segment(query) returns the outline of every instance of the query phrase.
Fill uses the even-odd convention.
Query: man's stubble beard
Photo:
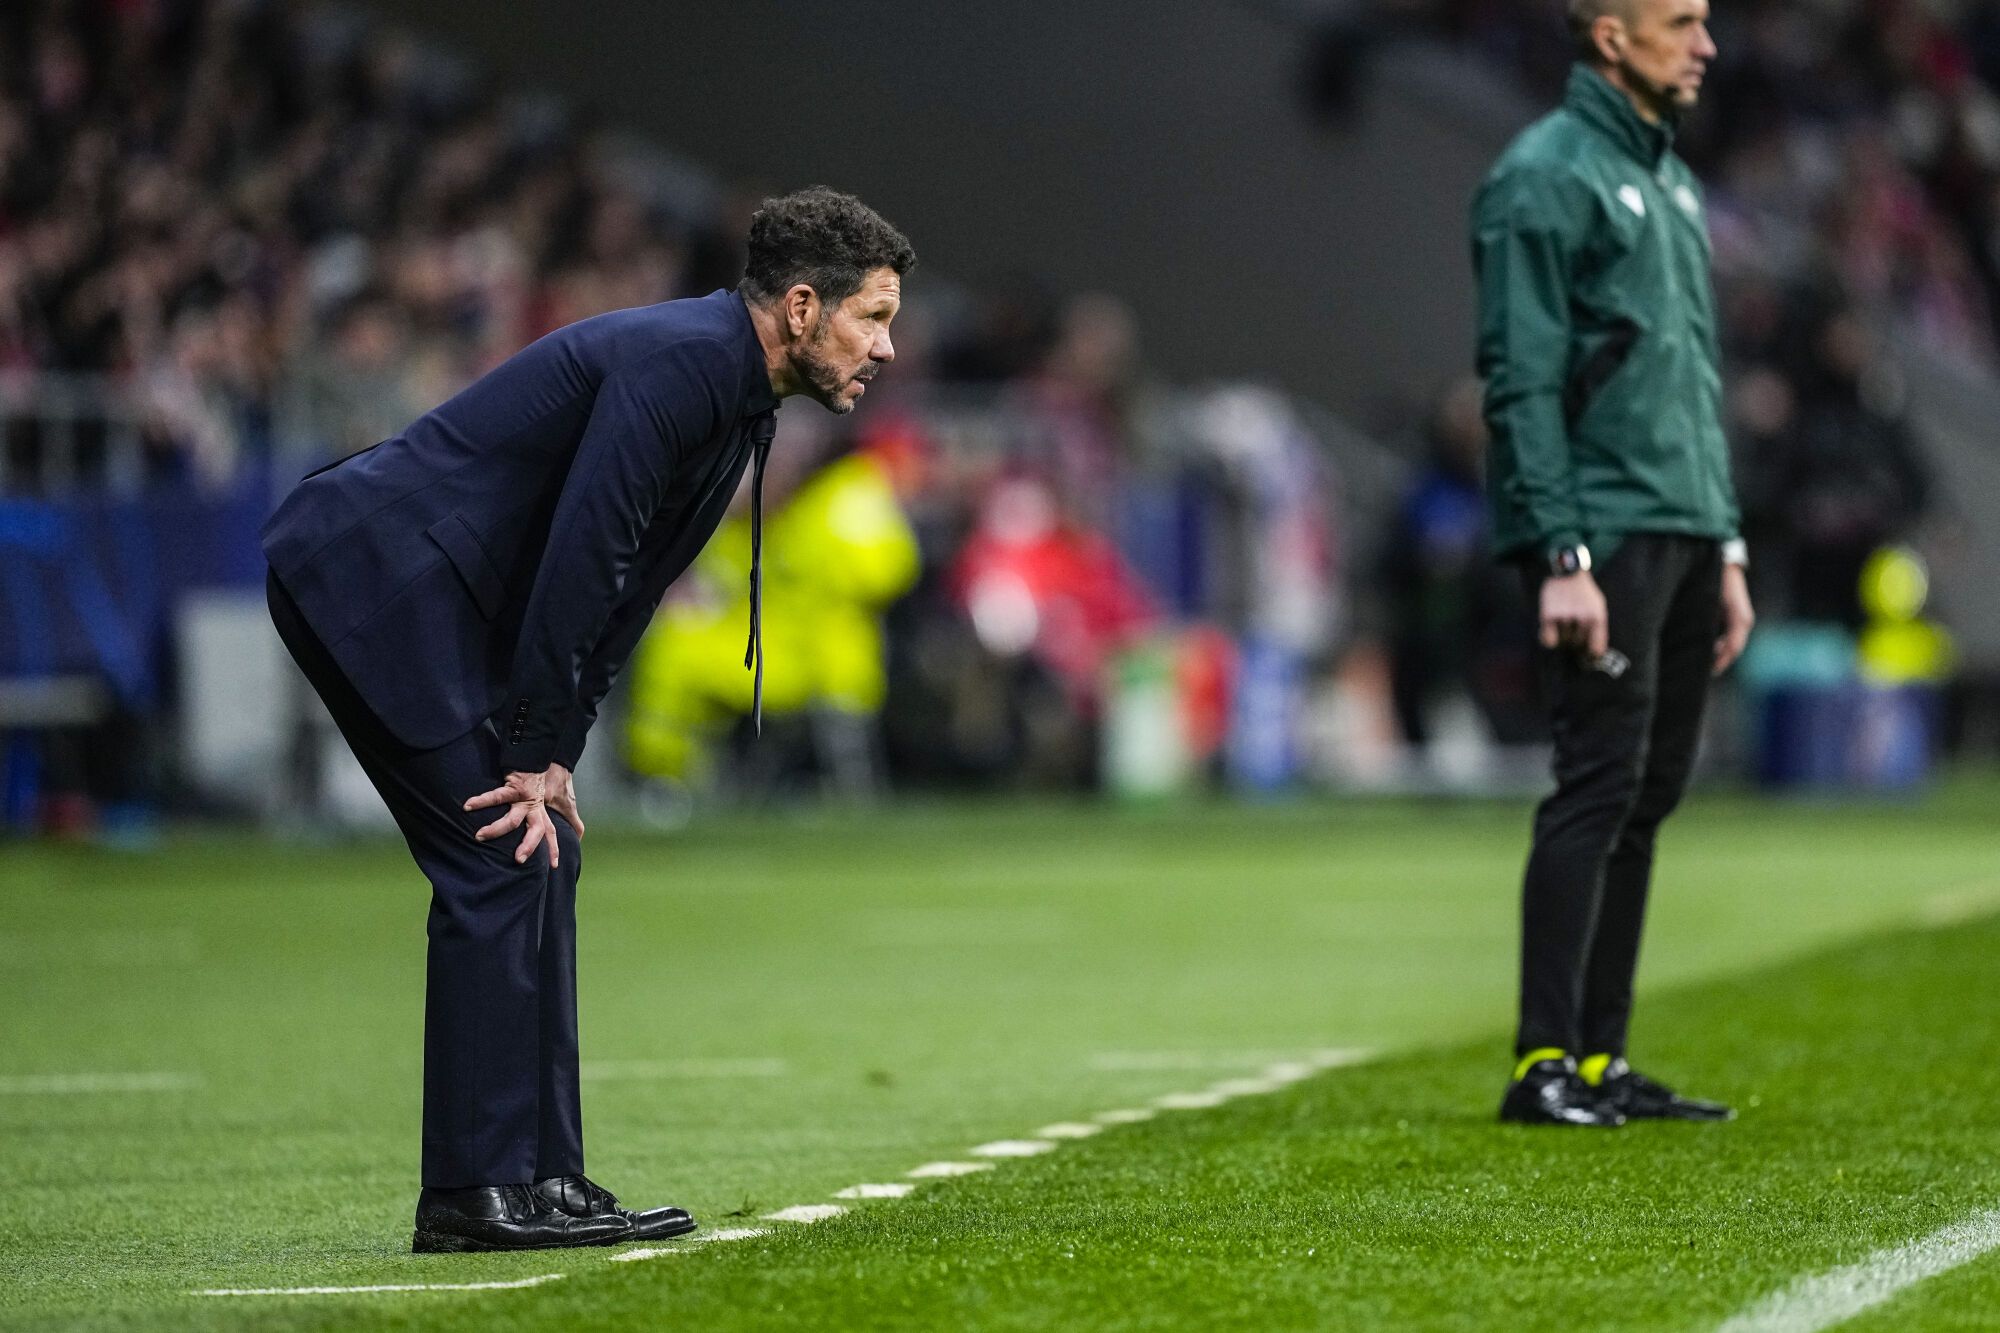
[[[1686,93],[1677,85],[1658,85],[1625,60],[1620,60],[1617,67],[1622,80],[1627,87],[1637,91],[1662,120],[1674,120],[1695,107],[1699,92]]]
[[[850,377],[839,370],[822,352],[827,327],[824,319],[812,335],[792,356],[793,366],[807,385],[813,398],[824,407],[837,414],[847,414],[854,410],[856,402],[841,395]]]

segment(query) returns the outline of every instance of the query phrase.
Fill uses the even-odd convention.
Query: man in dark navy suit
[[[675,1236],[696,1225],[682,1209],[627,1210],[584,1174],[579,1098],[573,908],[584,829],[570,779],[601,701],[671,584],[712,535],[753,459],[750,665],[762,676],[757,556],[761,480],[780,398],[800,393],[845,414],[894,355],[889,330],[915,253],[900,232],[854,198],[818,186],[766,202],[752,220],[741,289],[588,318],[542,338],[391,439],[303,480],[264,528],[273,621],[391,811],[433,890],[428,926],[422,1176],[413,1247],[418,1252],[557,1247]]]

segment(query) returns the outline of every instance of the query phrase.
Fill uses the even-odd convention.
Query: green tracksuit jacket
[[[1671,152],[1672,129],[1644,122],[1623,94],[1592,69],[1580,64],[1572,71],[1563,105],[1517,136],[1480,187],[1472,208],[1472,243],[1479,304],[1478,366],[1486,381],[1486,415],[1492,439],[1487,472],[1496,548],[1502,555],[1586,542],[1601,559],[1629,532],[1679,533],[1725,540],[1737,536],[1738,512],[1720,420],[1720,377],[1709,247],[1698,186],[1688,167]]]

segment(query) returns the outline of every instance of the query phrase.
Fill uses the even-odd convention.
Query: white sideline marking
[[[1098,1113],[1092,1117],[1098,1123],[1109,1126],[1139,1123],[1155,1118],[1157,1112],[1150,1108],[1121,1108]]]
[[[199,1075],[173,1072],[133,1072],[129,1073],[79,1073],[0,1076],[0,1095],[175,1092],[199,1088],[203,1081]]]
[[[1153,1107],[1112,1109],[1095,1114],[1088,1122],[1059,1122],[1042,1127],[1033,1139],[995,1140],[969,1149],[969,1154],[982,1159],[1007,1159],[1037,1156],[1056,1150],[1064,1142],[1092,1137],[1106,1126],[1144,1122],[1157,1116],[1157,1109],[1203,1109],[1220,1105],[1236,1097],[1272,1093],[1331,1067],[1360,1063],[1372,1057],[1373,1051],[1357,1048],[1318,1050],[1303,1058],[1269,1062],[1259,1076],[1223,1079],[1203,1091],[1169,1093],[1154,1099]],[[786,1207],[761,1216],[764,1221],[811,1224],[849,1212],[840,1204],[806,1204]],[[914,1180],[966,1176],[995,1168],[994,1160],[930,1162],[905,1173]],[[907,1197],[917,1187],[907,1183],[865,1183],[842,1188],[833,1197],[843,1199],[891,1199]],[[599,1065],[595,1076],[669,1077],[701,1062],[612,1062],[620,1071],[643,1067],[643,1073],[607,1075]],[[690,1236],[690,1243],[711,1243],[769,1235],[768,1228],[735,1228]],[[629,1262],[688,1252],[686,1245],[668,1248],[641,1248],[610,1256],[612,1262]],[[756,1073],[782,1074],[782,1061],[706,1062],[757,1067]],[[421,1288],[377,1288],[364,1290],[413,1290]],[[1256,1063],[1248,1057],[1231,1063]]]
[[[897,1182],[893,1183],[867,1183],[854,1185],[836,1192],[833,1197],[845,1199],[885,1199],[902,1198],[913,1192],[916,1187],[912,1184]]]
[[[1103,1127],[1099,1124],[1076,1122],[1059,1122],[1041,1128],[1034,1133],[1037,1139],[1072,1140],[1090,1137],[1101,1132]]]
[[[798,1223],[814,1223],[844,1214],[849,1210],[839,1204],[809,1204],[788,1207],[763,1215],[763,1220]]]
[[[919,1179],[957,1177],[993,1169],[994,1163],[989,1161],[975,1162],[950,1162],[943,1161],[924,1164],[906,1173],[910,1178]]]
[[[1964,1264],[2000,1247],[2000,1207],[1977,1214],[1899,1247],[1877,1251],[1856,1264],[1803,1278],[1723,1323],[1718,1333],[1811,1333],[1840,1324],[1896,1295],[1901,1290]]]
[[[685,1254],[689,1252],[686,1247],[641,1247],[609,1256],[609,1262],[631,1262],[678,1254]]]
[[[536,1276],[518,1280],[457,1284],[413,1284],[246,1289],[217,1289],[199,1290],[189,1293],[197,1296],[216,1297],[367,1294],[442,1291],[467,1291],[508,1290],[526,1288],[562,1279],[564,1274],[556,1273]]]
[[[742,1058],[690,1058],[667,1060],[616,1060],[583,1062],[579,1068],[580,1080],[586,1082],[637,1080],[763,1078],[784,1077],[789,1069],[782,1059]]]
[[[1023,1140],[1001,1140],[978,1145],[968,1150],[972,1155],[987,1158],[1018,1158],[1034,1156],[1053,1151],[1058,1145],[1054,1142],[1041,1139]]]

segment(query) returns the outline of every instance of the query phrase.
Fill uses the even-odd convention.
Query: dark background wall
[[[1492,114],[1382,72],[1351,128],[1324,129],[1306,115],[1300,88],[1308,34],[1287,12],[1210,0],[1100,0],[1065,6],[1010,0],[896,6],[744,0],[699,5],[602,0],[571,4],[374,0],[377,11],[473,56],[509,83],[557,92],[728,177],[775,189],[822,181],[859,194],[907,230],[927,265],[970,282],[1007,270],[1030,272],[1062,291],[1111,290],[1137,309],[1150,361],[1179,378],[1261,376],[1348,413],[1386,397],[1419,397],[1470,362],[1470,298],[1463,215],[1472,188],[1521,113]]]

